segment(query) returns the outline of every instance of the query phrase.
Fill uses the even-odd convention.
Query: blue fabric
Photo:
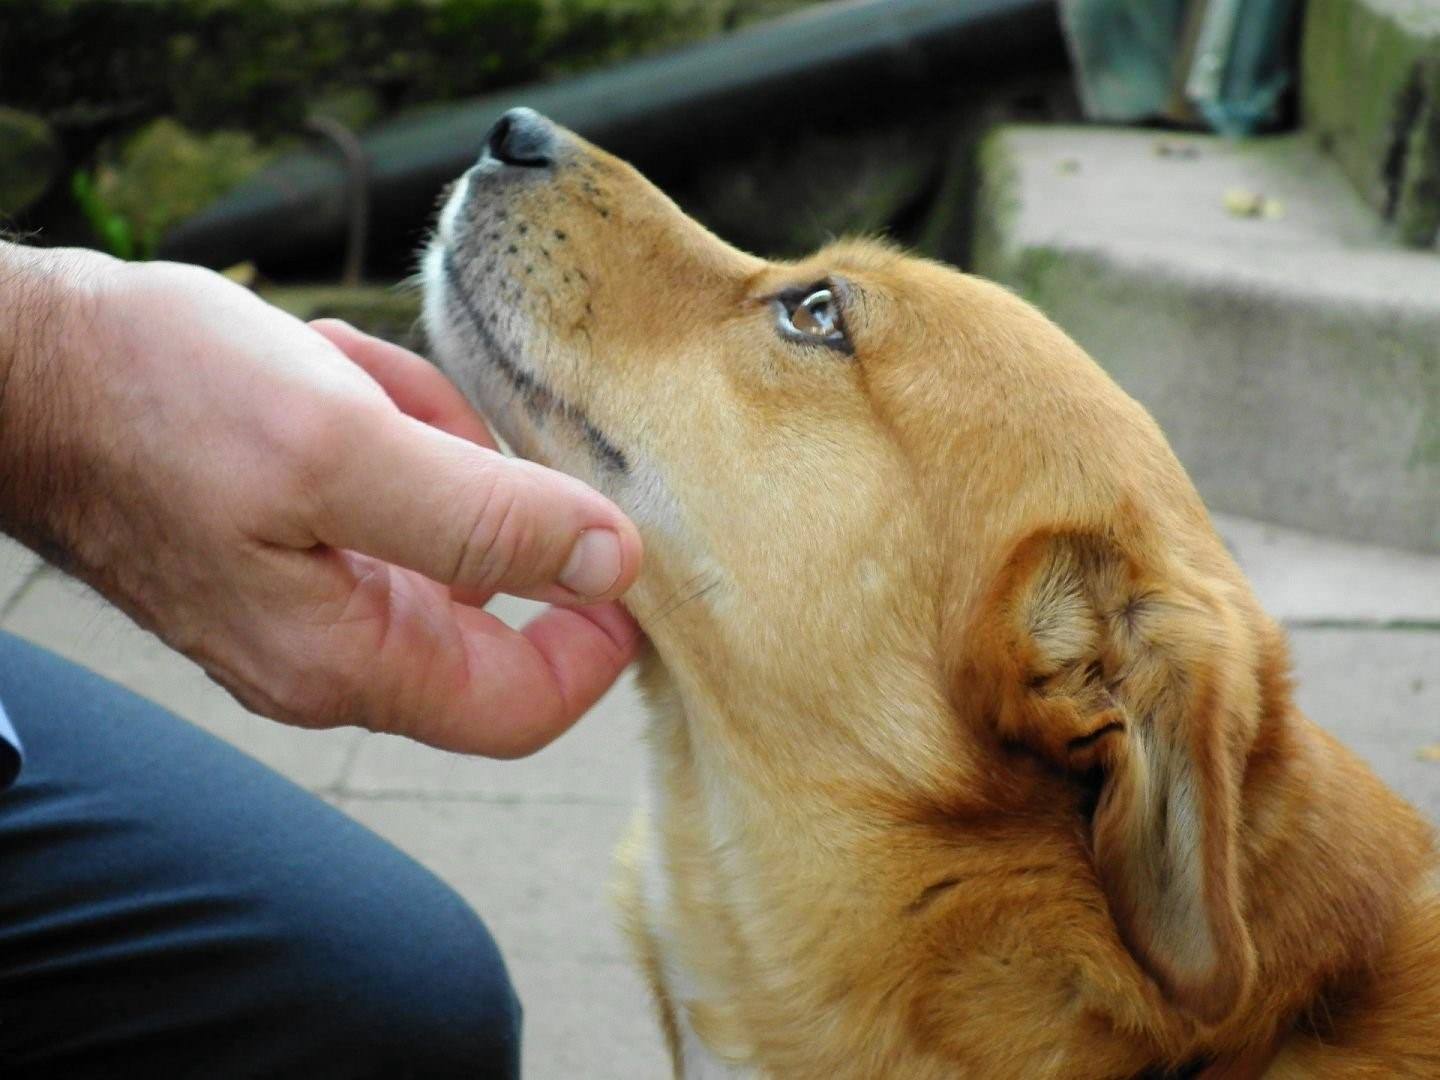
[[[44,1077],[517,1077],[519,1069],[519,1007],[497,949],[479,918],[441,881],[351,819],[217,739],[81,669],[0,632],[0,692],[26,749],[25,769],[0,799],[0,1075],[9,1080]]]
[[[2,701],[0,701],[0,793],[13,784],[23,762],[23,750],[17,734],[9,720]]]

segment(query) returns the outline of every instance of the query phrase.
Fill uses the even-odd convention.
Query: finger
[[[580,603],[617,598],[632,584],[640,565],[641,543],[635,527],[613,503],[578,480],[525,461],[510,459],[404,416],[376,410],[347,418],[321,460],[304,463],[303,472],[314,486],[309,533],[313,542],[358,551],[417,571],[438,582],[485,594],[499,591],[556,602]]]
[[[311,326],[378,382],[401,411],[420,421],[494,450],[496,443],[486,423],[459,391],[435,366],[409,350],[369,335],[338,319],[322,319],[311,322]]]
[[[580,610],[550,609],[520,632],[486,613],[450,603],[443,589],[415,575],[351,553],[292,553],[293,564],[306,574],[307,616],[291,619],[291,641],[261,676],[273,678],[277,665],[294,668],[285,701],[271,714],[309,727],[352,724],[403,735],[449,750],[507,758],[529,755],[564,732],[601,696],[634,657],[641,637],[631,618],[615,604]]]
[[[533,753],[564,733],[594,705],[635,658],[643,639],[631,616],[615,603],[576,609],[552,607],[519,631],[496,631],[488,624],[478,633],[471,629],[474,705],[440,713],[449,723],[418,732],[419,739],[465,752],[482,752],[488,756],[515,757]],[[482,709],[478,700],[482,697],[505,706]]]

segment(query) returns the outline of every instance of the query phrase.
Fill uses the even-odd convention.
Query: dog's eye
[[[837,331],[834,296],[829,289],[821,289],[810,294],[790,313],[791,327],[800,332],[819,337],[829,337]]]
[[[838,302],[831,288],[820,287],[807,290],[796,290],[782,294],[776,300],[779,329],[788,337],[822,344],[848,352],[850,348],[843,326]]]

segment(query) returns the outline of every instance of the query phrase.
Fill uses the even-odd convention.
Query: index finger
[[[378,382],[399,409],[414,419],[490,449],[496,449],[496,442],[486,423],[449,379],[432,364],[409,350],[364,333],[342,320],[327,318],[313,321],[309,325],[342,351],[348,358]]]
[[[517,632],[494,620],[460,614],[471,647],[469,699],[453,709],[432,711],[423,730],[406,733],[442,748],[500,758],[527,757],[564,733],[608,690],[639,653],[643,638],[633,618],[616,603],[577,609],[549,607]]]
[[[321,624],[299,622],[303,639],[290,638],[280,669],[302,657],[303,689],[315,698],[291,702],[288,718],[314,727],[354,722],[451,751],[512,759],[533,753],[565,732],[602,696],[639,652],[643,639],[634,620],[618,604],[602,604],[583,609],[548,608],[519,630],[490,613],[451,603],[444,590],[417,575],[357,554],[330,551],[293,556],[290,563],[311,570],[310,587],[329,599]]]

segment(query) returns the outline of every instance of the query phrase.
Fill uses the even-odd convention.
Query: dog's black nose
[[[486,154],[507,165],[536,168],[550,165],[554,162],[555,130],[550,121],[532,109],[522,107],[509,110],[494,124],[486,138]]]

